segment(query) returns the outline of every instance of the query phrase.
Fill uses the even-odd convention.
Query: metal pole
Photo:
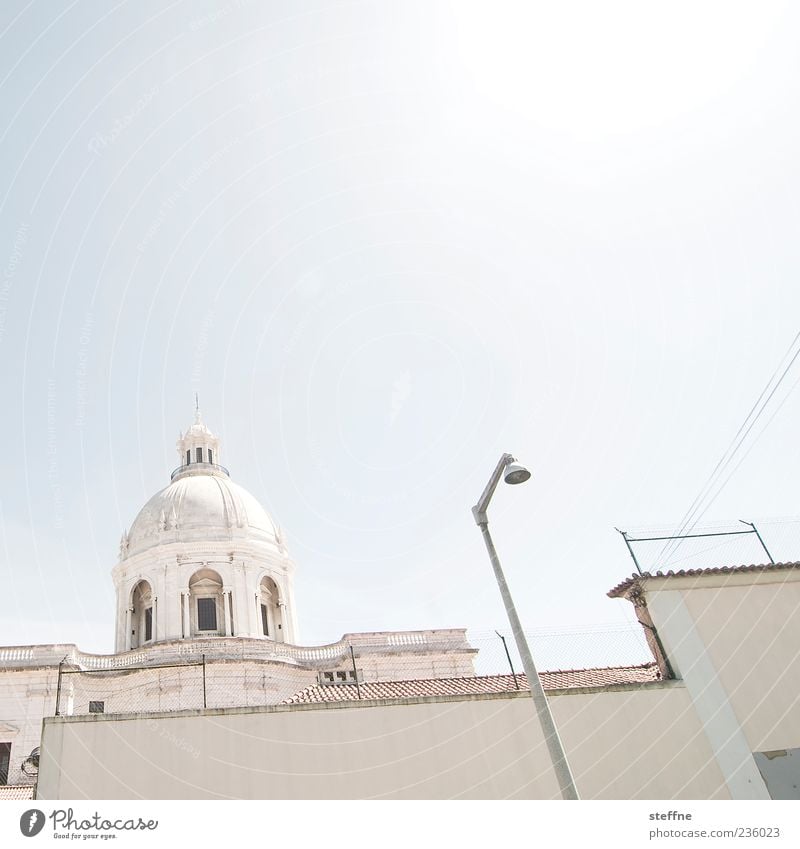
[[[481,530],[522,662],[541,729],[547,745],[561,793],[562,799],[579,799],[578,792],[559,736],[532,656],[506,582],[503,571],[488,528],[488,522],[478,522]]]
[[[497,631],[495,632],[502,642],[512,675],[515,685],[515,689],[519,690],[520,688],[518,680],[516,675],[511,657],[508,649],[506,640],[504,636]]]
[[[60,716],[60,702],[62,683],[62,673],[63,659],[59,664],[58,668],[57,691],[55,711],[55,716]]]
[[[358,697],[359,701],[362,698],[358,678],[358,674],[353,647],[351,643],[350,650],[353,668],[357,690]]]
[[[641,576],[642,571],[636,558],[627,536],[627,532],[622,531],[617,528],[615,528],[622,536],[624,540],[635,565],[638,572]]]
[[[203,693],[203,705],[204,709],[207,708],[207,701],[206,678],[206,657],[204,653],[202,656],[202,671]]]
[[[770,561],[770,563],[774,565],[775,562],[765,544],[761,536],[754,523],[744,521],[743,519],[739,521],[750,526],[753,530],[758,538],[768,557]]]

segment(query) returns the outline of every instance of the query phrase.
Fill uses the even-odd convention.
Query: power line
[[[676,536],[684,534],[687,529],[691,531],[716,499],[724,487],[749,453],[753,446],[785,402],[785,397],[775,412],[750,446],[747,452],[709,501],[703,506],[704,502],[724,472],[733,460],[740,447],[762,414],[794,363],[800,355],[800,348],[797,349],[772,389],[767,393],[784,363],[800,339],[800,332],[798,332],[745,418],[741,425],[682,520]],[[673,554],[681,544],[681,539],[666,542],[658,556],[657,561]],[[755,418],[752,414],[758,408]],[[703,505],[702,513],[697,513]]]

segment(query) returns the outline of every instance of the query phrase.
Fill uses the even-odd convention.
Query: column
[[[277,608],[278,614],[274,638],[278,641],[283,642],[287,642],[286,635],[286,605],[284,601],[280,600],[277,604]]]
[[[131,641],[132,619],[133,608],[128,606],[125,610],[125,625],[124,648],[125,652],[131,650]]]
[[[182,593],[183,613],[183,634],[184,638],[189,639],[191,635],[190,598],[190,592]]]
[[[227,637],[231,636],[229,599],[230,591],[228,588],[223,587],[222,596],[223,615],[224,631],[224,635]]]
[[[231,588],[233,631],[237,636],[257,636],[258,632],[252,622],[253,616],[253,606],[251,602],[251,592],[246,577],[244,564],[240,562],[235,564]]]
[[[153,596],[152,611],[152,626],[151,641],[155,643],[158,639],[158,613],[157,596]]]

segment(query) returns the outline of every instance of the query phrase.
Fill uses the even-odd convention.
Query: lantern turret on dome
[[[179,438],[176,445],[182,464],[172,472],[170,482],[146,503],[121,539],[119,561],[112,572],[117,592],[116,651],[125,651],[151,642],[212,637],[253,637],[292,643],[296,638],[293,593],[294,565],[288,555],[283,532],[255,497],[231,480],[228,470],[219,463],[220,440],[204,423],[197,402],[194,422]]]
[[[180,459],[180,465],[173,474],[173,479],[186,471],[198,471],[197,464],[216,466],[227,475],[227,470],[219,464],[219,439],[206,425],[203,421],[197,398],[195,404],[195,420],[185,433],[180,434],[176,444],[176,448]]]

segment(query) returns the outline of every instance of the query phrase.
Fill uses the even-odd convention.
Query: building
[[[147,502],[121,541],[119,560],[112,573],[116,589],[116,654],[88,655],[69,645],[0,647],[0,765],[7,773],[7,794],[36,794],[40,798],[552,798],[558,791],[523,675],[476,675],[474,650],[463,629],[347,634],[334,645],[310,647],[295,646],[297,627],[292,581],[294,569],[281,529],[220,464],[219,442],[198,415],[178,441],[179,464],[168,485]],[[582,798],[747,799],[800,798],[800,562],[631,576],[608,594],[631,602],[653,653],[651,662],[631,666],[546,672],[541,675]]]
[[[28,786],[35,776],[42,721],[46,716],[165,711],[211,706],[275,704],[318,682],[373,681],[472,675],[475,650],[467,643],[465,629],[346,634],[335,644],[310,647],[296,646],[297,624],[293,586],[294,564],[289,556],[283,532],[255,498],[235,482],[221,462],[220,441],[204,423],[197,408],[194,422],[177,440],[179,463],[168,483],[146,503],[120,541],[119,558],[111,573],[116,591],[115,655],[91,655],[70,644],[0,647],[0,786]]]

